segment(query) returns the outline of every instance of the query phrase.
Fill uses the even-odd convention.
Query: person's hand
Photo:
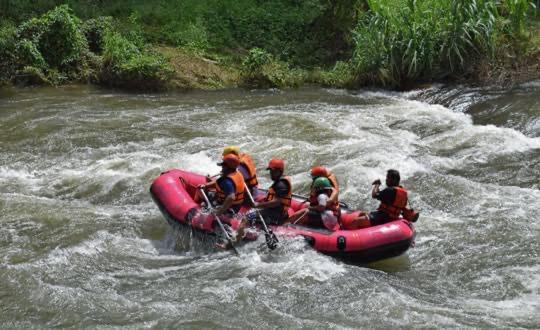
[[[372,185],[381,185],[382,183],[380,179],[375,179],[377,180],[373,181]]]
[[[255,208],[259,208],[260,204],[259,202],[253,202],[253,207]]]

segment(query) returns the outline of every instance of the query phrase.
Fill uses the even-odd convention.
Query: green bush
[[[82,26],[82,30],[88,43],[89,50],[96,54],[102,54],[104,47],[104,39],[106,32],[112,30],[113,26],[113,21],[112,17],[105,17],[101,16],[96,18],[90,19],[84,22]]]
[[[251,73],[256,72],[261,70],[263,66],[271,62],[274,58],[268,52],[263,49],[259,48],[254,48],[249,51],[248,56],[243,60],[242,65],[242,70],[246,73]]]
[[[135,89],[150,89],[155,90],[164,88],[166,84],[170,79],[172,75],[172,70],[163,56],[140,49],[133,43],[116,32],[110,32],[105,35],[105,48],[103,54],[103,65],[99,79],[102,84]]]
[[[43,71],[49,68],[47,64],[41,53],[35,43],[27,39],[22,39],[15,45],[15,49],[17,57],[17,62],[20,67],[24,67],[28,66],[36,68]]]
[[[316,72],[313,81],[321,84],[324,86],[336,87],[345,88],[354,86],[356,77],[354,75],[349,63],[341,61],[338,61],[331,70],[323,70]]]
[[[16,69],[16,49],[15,51],[16,43],[16,31],[14,27],[10,25],[0,27],[0,59],[2,59],[0,62],[0,85],[8,82],[15,73]]]
[[[242,63],[241,74],[241,85],[248,87],[258,87],[262,88],[275,87],[283,88],[286,87],[297,87],[306,80],[306,74],[304,70],[296,69],[292,69],[285,63],[277,60],[265,50],[258,48],[253,48],[249,53]]]
[[[18,30],[18,35],[20,39],[26,39],[34,43],[49,67],[56,68],[60,70],[72,70],[84,61],[84,56],[88,50],[88,45],[81,28],[81,21],[75,16],[67,5],[63,5],[57,7],[38,18],[34,18],[22,24]]]

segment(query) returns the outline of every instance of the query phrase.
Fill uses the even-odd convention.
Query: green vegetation
[[[490,81],[495,75],[508,77],[505,72],[522,70],[539,62],[538,33],[533,32],[538,21],[538,11],[530,0],[422,0],[278,0],[272,1],[250,0],[119,0],[114,2],[101,0],[2,0],[0,8],[0,82],[55,84],[72,81],[88,81],[104,85],[134,89],[191,88],[220,88],[237,85],[251,87],[295,87],[307,82],[336,87],[356,87],[368,84],[404,88],[419,82],[462,79]]]

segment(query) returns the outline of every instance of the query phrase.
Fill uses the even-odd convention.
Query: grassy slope
[[[239,71],[230,65],[226,65],[214,60],[208,59],[193,51],[186,49],[164,46],[158,46],[157,50],[167,58],[171,66],[174,70],[174,75],[170,85],[171,88],[185,89],[215,89],[233,87],[237,86],[239,75]]]

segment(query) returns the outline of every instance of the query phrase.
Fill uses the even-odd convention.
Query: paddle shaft
[[[254,208],[260,220],[263,225],[263,230],[264,228],[265,233],[270,234],[265,221],[260,212],[257,208]],[[244,183],[245,191],[248,195],[250,199],[253,204],[255,203],[255,201],[250,191],[245,182]]]
[[[239,255],[239,253],[236,248],[235,248],[231,239],[223,224],[219,218],[216,214],[213,214],[215,219],[220,227],[229,243],[236,254]],[[202,195],[210,210],[214,210],[203,188],[200,188]]]

